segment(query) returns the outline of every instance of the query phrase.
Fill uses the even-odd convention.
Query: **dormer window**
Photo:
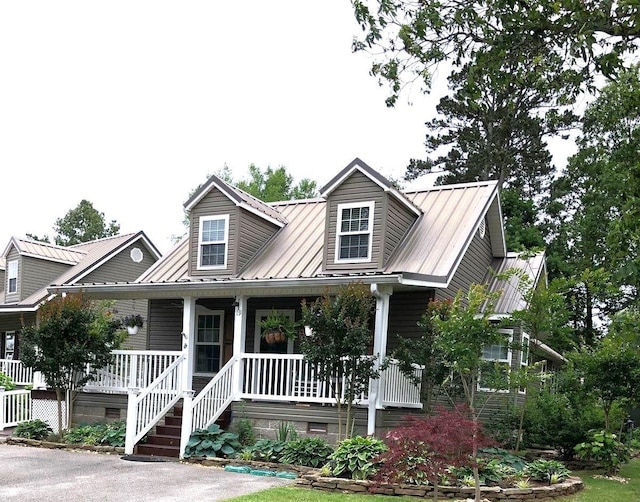
[[[18,261],[17,260],[11,261],[7,263],[7,293],[16,293],[17,291],[18,266]]]
[[[338,219],[335,257],[337,262],[366,262],[371,260],[374,202],[340,204],[338,206]]]
[[[226,268],[227,260],[229,215],[200,217],[198,257],[198,269],[213,269]]]

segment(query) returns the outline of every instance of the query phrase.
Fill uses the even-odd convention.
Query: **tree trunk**
[[[62,397],[62,389],[56,387],[55,390],[58,407],[58,433],[60,437],[62,437],[63,431],[63,420]]]

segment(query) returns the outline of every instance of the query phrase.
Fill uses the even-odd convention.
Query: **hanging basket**
[[[272,345],[277,343],[281,343],[286,341],[286,335],[282,331],[276,330],[271,330],[269,331],[265,331],[263,335],[265,340],[267,344]]]
[[[127,326],[127,330],[129,335],[135,335],[138,333],[139,327],[140,326]]]

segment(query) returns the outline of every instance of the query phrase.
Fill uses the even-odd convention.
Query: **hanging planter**
[[[143,317],[139,314],[131,314],[124,317],[121,321],[123,325],[127,330],[130,335],[134,335],[138,333],[139,328],[143,327],[144,321]]]
[[[286,315],[273,311],[264,321],[260,322],[260,326],[263,328],[262,336],[266,343],[270,345],[287,342],[290,339],[296,338],[297,330],[297,324]]]

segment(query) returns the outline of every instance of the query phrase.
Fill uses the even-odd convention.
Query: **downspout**
[[[376,301],[376,307],[373,352],[374,358],[374,370],[379,370],[381,363],[386,356],[387,339],[389,308],[390,297],[392,293],[392,289],[388,287],[379,288],[377,282],[370,285],[370,290]],[[368,407],[367,434],[371,436],[375,435],[376,421],[376,409],[382,409],[382,401],[381,378],[370,380],[369,388]]]

